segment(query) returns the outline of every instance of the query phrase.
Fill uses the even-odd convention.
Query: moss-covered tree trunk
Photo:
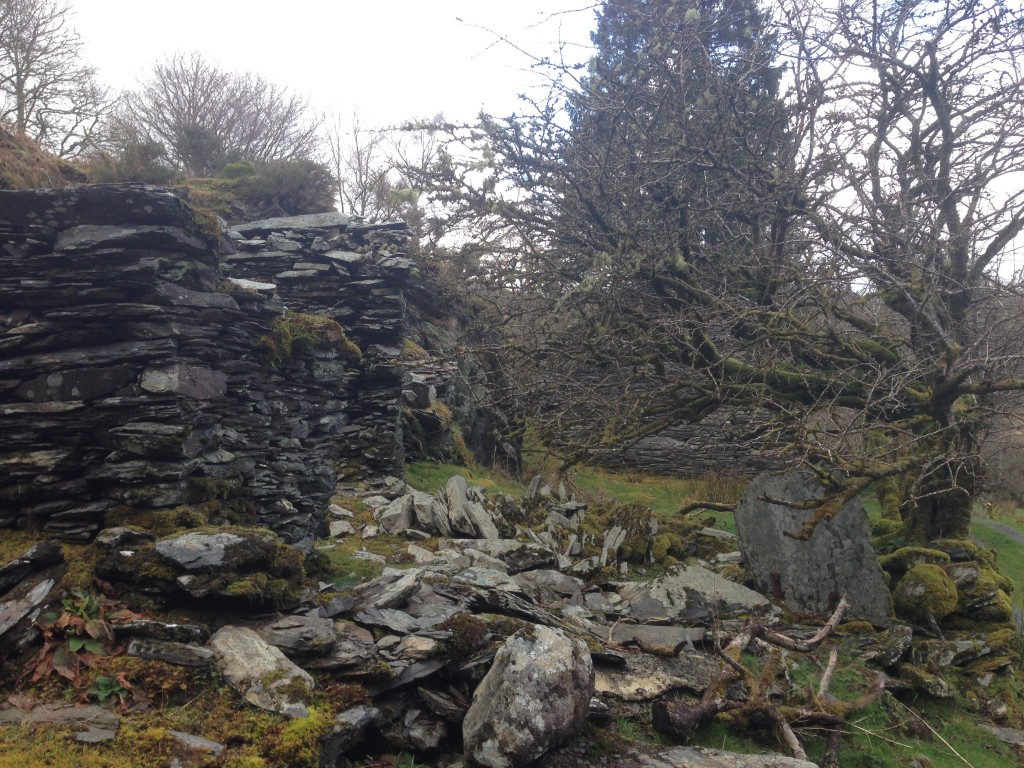
[[[904,522],[904,530],[908,540],[925,543],[937,539],[969,539],[972,508],[977,488],[979,466],[977,460],[972,458],[954,465],[947,463],[932,471],[915,493],[915,498],[905,505],[906,515]]]

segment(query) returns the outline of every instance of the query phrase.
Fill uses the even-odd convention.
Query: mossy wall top
[[[273,529],[293,543],[308,544],[322,517],[342,465],[352,473],[395,471],[400,460],[398,421],[401,374],[398,366],[405,308],[402,292],[412,265],[399,255],[406,235],[404,228],[355,226],[339,213],[256,222],[221,235],[199,225],[188,205],[167,190],[140,185],[106,185],[55,190],[0,191],[0,527],[35,527],[72,540],[87,540],[109,520],[129,521],[134,513],[216,501],[227,515]],[[327,329],[291,350],[288,358],[270,366],[259,342],[289,313],[296,324]]]

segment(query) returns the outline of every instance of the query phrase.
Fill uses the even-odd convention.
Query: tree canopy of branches
[[[1024,195],[1013,182],[1024,169],[1024,22],[1020,10],[1001,0],[846,0],[826,5],[784,0],[769,15],[752,0],[605,0],[599,8],[594,57],[583,74],[566,67],[552,73],[556,88],[524,115],[449,131],[452,150],[433,170],[433,194],[461,215],[489,225],[503,244],[481,260],[491,300],[508,315],[509,370],[553,437],[573,440],[577,456],[617,447],[678,421],[699,421],[714,413],[757,413],[746,438],[818,469],[833,492],[812,517],[810,527],[873,481],[892,479],[901,488],[904,532],[915,540],[967,536],[979,476],[978,441],[994,396],[1024,387],[1016,372],[1021,350],[1000,331],[1011,286],[997,270],[1024,225]],[[476,147],[475,156],[456,161],[454,147]]]
[[[61,157],[78,154],[88,143],[101,117],[110,106],[106,91],[96,82],[94,69],[82,64],[81,43],[77,34],[68,23],[69,5],[59,0],[0,0],[0,121],[7,123],[16,134],[29,136]]]
[[[196,53],[175,55],[154,65],[150,74],[137,91],[127,94],[118,118],[118,133],[131,139],[134,144],[160,144],[174,167],[196,177],[214,175],[228,162],[268,163],[272,161],[310,159],[318,145],[319,120],[311,115],[307,100],[254,74],[228,72],[220,69]]]

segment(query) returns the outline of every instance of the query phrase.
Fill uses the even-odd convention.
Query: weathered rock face
[[[463,732],[466,755],[472,762],[492,768],[511,768],[526,765],[552,748],[566,741],[578,731],[585,719],[594,685],[593,666],[585,642],[572,640],[559,630],[538,626],[511,636],[495,656],[494,664],[474,694],[473,702],[463,722]]]
[[[340,214],[256,222],[231,233],[237,246],[204,233],[187,205],[166,190],[138,185],[105,186],[0,193],[0,414],[5,438],[0,450],[0,527],[36,527],[73,541],[89,540],[112,515],[122,521],[136,513],[210,501],[227,502],[293,544],[308,545],[323,518],[341,462],[353,473],[393,471],[401,460],[398,414],[402,373],[396,364],[401,343],[404,303],[401,293],[412,264],[396,255],[405,230],[353,225]],[[276,343],[271,324],[287,310],[337,322],[357,351],[335,339],[298,341],[269,365],[267,351]]]
[[[825,492],[815,474],[805,470],[762,474],[752,482],[735,510],[736,526],[747,569],[761,590],[769,594],[781,593],[782,598],[793,610],[828,613],[844,593],[850,605],[850,613],[880,626],[888,626],[890,622],[889,593],[879,564],[871,544],[865,511],[858,499],[848,502],[832,519],[821,521],[809,541],[800,541],[784,535],[800,529],[803,521],[813,514],[813,510],[802,510],[765,500],[800,502],[821,497]]]

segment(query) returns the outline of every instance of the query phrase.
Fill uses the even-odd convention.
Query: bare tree
[[[81,62],[81,41],[68,22],[70,11],[68,3],[57,0],[0,0],[0,120],[9,123],[17,133],[30,136],[60,156],[75,155],[88,145],[101,118],[111,105],[106,90],[97,83],[94,70]]]
[[[1004,343],[1014,319],[1000,311],[1014,287],[997,268],[1024,227],[1024,194],[1014,182],[1024,170],[1024,21],[1019,9],[1000,0],[847,0],[822,7],[800,0],[780,3],[774,19],[749,0],[605,0],[599,10],[595,57],[585,73],[563,68],[549,98],[522,115],[449,131],[451,149],[435,168],[432,196],[498,236],[494,252],[480,254],[480,279],[490,282],[497,321],[515,329],[502,356],[539,424],[571,447],[570,459],[616,449],[674,423],[756,411],[764,416],[753,424],[727,418],[727,428],[788,460],[816,467],[832,492],[811,519],[811,527],[874,480],[899,479],[906,536],[918,541],[968,535],[972,502],[979,487],[978,439],[995,397],[1024,387],[1017,373],[1022,351]],[[467,160],[456,159],[456,147],[477,149]]]
[[[262,163],[278,160],[310,159],[317,149],[320,120],[311,114],[306,99],[251,73],[234,73],[221,70],[197,53],[179,54],[154,65],[151,73],[138,90],[126,95],[120,118],[136,126],[140,135],[163,146],[171,163],[192,176],[210,175],[220,170],[225,163],[235,161]]]
[[[353,115],[349,124],[345,125],[340,117],[336,117],[326,132],[325,141],[331,169],[337,181],[337,194],[342,210],[372,222],[392,221],[402,218],[407,206],[408,191],[388,155],[390,144],[385,131],[363,128],[357,115]]]

